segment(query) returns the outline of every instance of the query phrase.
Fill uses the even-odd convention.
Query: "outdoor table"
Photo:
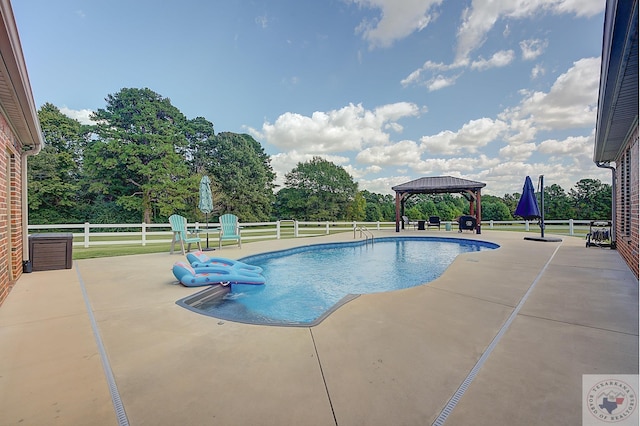
[[[425,226],[426,220],[418,220],[418,230],[425,230]]]

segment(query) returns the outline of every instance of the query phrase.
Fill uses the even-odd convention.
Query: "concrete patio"
[[[486,361],[477,367],[475,378],[445,419],[448,425],[576,425],[582,422],[582,374],[638,374],[638,282],[615,250],[585,247],[584,239],[564,236],[562,243],[525,242],[523,233],[484,230],[482,234],[414,230],[401,232],[377,231],[376,236],[426,235],[480,239],[501,244],[501,249],[460,255],[440,278],[430,284],[396,292],[363,295],[339,308],[316,327],[277,327],[240,324],[194,313],[175,304],[177,300],[201,290],[177,285],[169,269],[181,256],[166,253],[75,261],[73,269],[24,274],[0,309],[0,425],[339,425],[432,425],[482,356]],[[320,242],[353,240],[352,232],[325,237],[257,242],[213,252],[218,256],[237,258],[255,253]]]

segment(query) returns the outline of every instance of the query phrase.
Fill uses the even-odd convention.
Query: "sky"
[[[248,133],[256,139],[270,157],[278,185],[297,164],[318,156],[345,168],[362,190],[393,195],[392,186],[425,176],[453,176],[487,183],[482,193],[498,196],[522,192],[525,176],[544,176],[545,186],[560,185],[568,192],[582,178],[596,179],[611,184],[610,171],[598,168],[592,162],[597,108],[605,0],[164,0],[120,0],[100,1],[72,0],[14,0],[12,4],[37,109],[49,102],[71,117],[87,124],[91,111],[106,107],[105,97],[126,88],[148,88],[166,98],[190,119],[202,116],[213,123],[216,132]]]

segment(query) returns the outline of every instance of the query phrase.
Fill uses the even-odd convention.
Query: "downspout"
[[[616,235],[617,234],[616,227],[617,222],[616,193],[616,171],[615,167],[610,166],[608,162],[595,162],[596,166],[600,168],[606,168],[612,170],[612,210],[611,245],[611,249],[616,249],[617,245],[616,240],[617,242]]]
[[[28,198],[27,157],[29,156],[38,154],[41,150],[42,144],[36,142],[35,148],[27,151],[23,151],[21,155],[21,163],[22,189],[21,193],[22,217],[23,230],[22,234],[23,242],[22,240],[23,248],[22,252],[23,262],[30,260],[29,246],[28,221],[29,221],[28,210]]]

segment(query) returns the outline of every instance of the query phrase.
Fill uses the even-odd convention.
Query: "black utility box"
[[[72,269],[72,253],[73,233],[46,233],[44,234],[33,234],[29,236],[29,247],[30,259],[33,271],[39,271],[59,269]]]

